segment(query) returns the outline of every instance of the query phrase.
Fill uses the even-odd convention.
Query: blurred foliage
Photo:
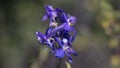
[[[69,62],[64,62],[61,64],[61,68],[112,68],[120,68],[120,0],[11,0],[7,1],[1,0],[0,3],[0,68],[54,68],[56,64],[57,59],[50,53],[46,46],[43,46],[37,42],[35,34],[35,31],[39,31],[45,34],[45,30],[48,26],[48,22],[50,21],[43,22],[41,21],[42,17],[45,12],[44,5],[49,4],[53,5],[53,7],[57,7],[61,8],[66,12],[77,17],[77,22],[74,27],[75,27],[77,31],[77,35],[76,39],[73,43],[73,48],[78,52],[78,56],[77,57],[73,57],[73,63],[71,64],[67,63]],[[65,57],[63,61],[66,59]]]
[[[111,58],[110,62],[112,67],[115,68],[119,68],[120,66],[120,57],[117,55],[113,55]]]

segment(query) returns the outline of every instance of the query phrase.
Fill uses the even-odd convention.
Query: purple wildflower
[[[47,5],[45,6],[46,12],[44,16],[43,15],[42,21],[47,21],[45,20],[50,19],[50,24],[48,25],[50,25],[47,29],[45,33],[46,34],[39,33],[41,32],[36,32],[36,34],[37,38],[40,43],[48,46],[51,50],[51,51],[56,57],[61,58],[62,58],[66,55],[68,56],[69,62],[73,62],[72,61],[71,53],[72,54],[76,56],[77,54],[72,48],[72,43],[74,40],[76,36],[76,30],[72,27],[76,22],[76,17],[70,15],[66,13],[61,9],[60,8],[56,8],[54,9],[51,5]],[[58,22],[62,24],[60,25],[58,25]],[[70,33],[71,31],[73,34],[72,36]],[[54,43],[58,43],[58,47],[56,44]]]
[[[62,43],[63,43],[61,48],[56,50],[55,52],[55,56],[59,58],[63,58],[65,54],[68,56],[69,62],[73,62],[72,61],[71,53],[72,54],[76,56],[77,56],[77,53],[69,46],[68,45],[68,40],[64,38],[62,39]]]

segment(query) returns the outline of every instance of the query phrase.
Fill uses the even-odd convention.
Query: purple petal
[[[58,8],[54,9],[59,13],[63,13],[64,11],[62,9]]]
[[[47,29],[45,33],[45,35],[47,35],[54,29],[50,27],[48,28]]]
[[[55,39],[58,43],[60,46],[61,47],[62,47],[62,43],[60,39],[58,38],[60,37],[55,37]]]
[[[46,5],[45,8],[47,11],[51,11],[54,10],[53,6],[49,5]]]
[[[46,5],[48,6],[45,6],[46,11],[49,16],[49,17],[53,18],[57,16],[57,12],[56,11],[51,5]]]
[[[69,16],[68,20],[69,22],[74,24],[75,22],[76,24],[76,17],[72,16]]]
[[[70,54],[67,54],[69,62],[72,63],[72,58]]]
[[[42,19],[42,21],[46,21],[48,19],[48,15],[46,14],[45,14]]]
[[[70,51],[72,52],[74,56],[77,56],[77,54],[74,50]]]
[[[64,52],[62,48],[58,49],[57,49],[55,53],[55,56],[59,58],[63,58],[64,56]]]
[[[36,32],[37,38],[40,43],[44,43],[46,40],[46,36],[45,35],[40,33],[41,32]]]
[[[63,24],[58,27],[52,30],[47,36],[48,37],[50,37],[54,35],[58,32],[64,29],[64,24]]]

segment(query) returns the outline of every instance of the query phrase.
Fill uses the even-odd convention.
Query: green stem
[[[62,59],[60,59],[62,58],[58,59],[58,64],[57,62],[56,68],[60,68],[61,62],[62,64]]]

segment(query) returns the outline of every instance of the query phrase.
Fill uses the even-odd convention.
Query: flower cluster
[[[41,45],[42,44],[49,46],[47,47],[50,48],[51,52],[58,58],[62,58],[66,55],[68,56],[69,62],[73,62],[72,61],[71,53],[72,54],[76,56],[77,56],[77,54],[72,48],[72,43],[74,40],[76,36],[76,30],[72,27],[76,22],[76,17],[72,16],[69,14],[65,13],[62,9],[58,8],[56,8],[54,9],[51,5],[47,5],[45,6],[46,12],[44,16],[43,15],[42,21],[45,21],[49,19],[50,20],[49,25],[49,26],[46,31],[45,34],[39,33],[41,32],[36,32],[37,39]]]

